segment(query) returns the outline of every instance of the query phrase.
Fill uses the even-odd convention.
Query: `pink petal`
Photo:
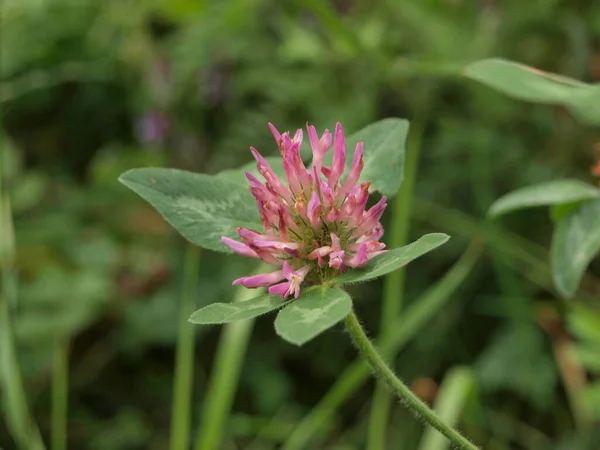
[[[319,255],[321,257],[328,255],[332,250],[331,246],[323,246],[314,250],[307,255],[307,258],[310,259],[315,260],[313,259],[318,259]]]
[[[303,140],[303,130],[298,128],[294,136],[293,141],[296,145],[297,143],[299,148]]]
[[[307,124],[307,129],[310,143],[313,155],[313,167],[319,172],[321,169],[324,158],[325,155],[331,145],[331,133],[327,130],[325,130],[320,140],[315,128],[315,127]]]
[[[264,177],[267,182],[267,187],[271,188],[275,194],[281,197],[289,203],[292,198],[291,193],[288,188],[283,185],[268,163],[257,150],[252,147],[249,148],[257,162],[257,167],[262,176]]]
[[[320,142],[322,149],[325,154],[330,147],[332,143],[332,135],[327,128],[323,133],[323,134],[319,142]]]
[[[251,245],[249,246],[255,251],[259,258],[265,262],[265,263],[278,266],[281,265],[281,262],[276,256],[271,249],[267,249],[261,248]]]
[[[326,182],[322,182],[320,185],[320,190],[323,201],[323,204],[324,208],[329,208],[333,206],[334,201],[334,197],[333,192],[329,186]]]
[[[261,274],[239,278],[235,280],[232,284],[236,285],[240,284],[247,288],[256,288],[258,287],[267,286],[280,281],[285,278],[284,275],[283,270],[279,270],[274,272],[265,274]]]
[[[343,250],[339,250],[341,251],[336,251],[329,254],[329,266],[338,270],[339,270],[343,269],[344,265],[343,266],[345,253]]]
[[[279,145],[281,141],[281,135],[274,125],[273,124],[269,122],[268,125],[268,126],[272,133],[275,140],[278,144]]]
[[[344,133],[341,125],[339,122],[336,124],[334,145],[333,162],[331,172],[328,178],[329,186],[334,189],[344,171],[346,159],[346,146]]]
[[[290,287],[291,283],[287,281],[277,284],[276,284],[268,288],[268,292],[271,294],[279,294],[282,298],[286,298],[289,294]]]
[[[294,242],[286,242],[275,240],[263,240],[259,241],[254,241],[253,246],[260,248],[270,248],[285,251],[283,250],[290,249],[298,249],[302,247],[302,244]]]
[[[222,237],[221,239],[223,243],[229,247],[235,252],[241,255],[254,258],[258,258],[258,254],[245,244],[230,238],[226,237]]]
[[[287,261],[286,260],[283,264],[283,273],[286,279],[287,278],[289,281],[293,273],[293,270]]]
[[[366,264],[368,260],[367,251],[368,247],[366,243],[360,245],[358,252],[350,258],[347,258],[345,261],[346,264],[351,267],[358,267],[362,266]]]
[[[383,254],[389,251],[387,250],[383,250],[381,251],[373,252],[368,254],[368,258],[369,260],[375,257],[376,256]],[[400,266],[403,267],[405,266]]]
[[[340,214],[339,208],[333,207],[327,214],[325,217],[325,221],[329,223],[337,221],[338,218]]]
[[[333,251],[340,251],[341,249],[340,241],[338,237],[335,233],[331,232],[330,235],[332,242],[332,247]]]
[[[312,193],[311,200],[309,201],[307,213],[308,218],[310,221],[312,226],[315,230],[319,229],[320,225],[321,203],[318,196],[317,192],[313,191]]]
[[[352,165],[349,174],[342,187],[336,194],[336,199],[339,201],[343,200],[350,191],[356,184],[360,176],[364,166],[363,155],[363,142],[359,142],[356,146],[353,159]]]
[[[265,235],[249,229],[247,228],[239,227],[235,230],[240,236],[244,242],[249,243],[253,243],[259,240],[268,240],[274,238],[271,236]]]
[[[360,224],[352,234],[357,237],[362,235],[374,228],[375,228],[387,206],[386,199],[385,195],[381,200],[367,211],[362,220]]]

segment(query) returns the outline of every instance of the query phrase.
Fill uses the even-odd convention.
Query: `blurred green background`
[[[447,273],[474,239],[483,251],[455,288],[441,287],[442,300],[391,358],[399,375],[426,401],[447,399],[447,417],[484,449],[599,449],[600,441],[600,265],[592,264],[575,299],[566,304],[553,291],[548,262],[552,225],[546,209],[519,212],[496,221],[485,220],[486,209],[497,197],[518,187],[567,175],[593,182],[590,172],[600,131],[580,125],[563,109],[516,102],[460,76],[465,64],[487,57],[503,57],[589,82],[600,82],[600,3],[586,0],[425,0],[421,1],[311,0],[284,2],[258,0],[1,0],[0,7],[0,136],[4,187],[9,191],[15,232],[18,303],[11,308],[18,357],[32,413],[46,442],[50,434],[52,363],[57,348],[68,348],[68,443],[70,449],[97,450],[169,449],[175,351],[179,326],[185,244],[152,208],[116,181],[121,172],[133,167],[161,166],[213,173],[250,162],[250,144],[269,155],[278,152],[266,124],[272,121],[280,130],[302,128],[307,121],[321,130],[340,120],[348,134],[384,117],[399,116],[411,121],[408,152],[419,161],[411,204],[410,237],[430,232],[450,233],[451,243],[409,265],[405,270],[405,309],[418,307],[421,295]],[[289,437],[355,358],[355,351],[339,326],[299,349],[276,337],[269,317],[258,319],[248,342],[231,412],[227,417],[220,449],[271,450],[281,448],[349,450],[366,448],[374,381],[351,386],[347,400],[336,406],[316,430],[299,432],[302,445],[290,443]],[[194,293],[195,308],[234,297],[230,281],[252,270],[252,262],[203,250]],[[191,436],[198,434],[221,327],[195,327]],[[393,403],[386,431],[386,448],[431,450],[445,448],[423,436],[424,428],[403,406]],[[382,282],[354,286],[352,293],[366,328],[376,336],[381,314]],[[17,449],[4,420],[0,424],[0,449]],[[389,224],[393,205],[384,218]]]

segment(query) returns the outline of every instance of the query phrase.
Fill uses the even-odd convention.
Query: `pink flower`
[[[285,277],[288,281],[273,285],[268,290],[269,293],[274,294],[279,294],[283,299],[293,294],[295,298],[299,298],[300,287],[310,269],[308,265],[294,271],[286,260],[283,265],[283,269],[282,271]]]
[[[308,137],[314,158],[310,168],[306,167],[300,156],[303,134],[300,128],[292,138],[288,132],[281,133],[270,123],[269,127],[281,152],[285,180],[281,180],[258,151],[251,147],[251,151],[257,162],[257,167],[265,182],[259,180],[248,172],[249,188],[256,201],[264,230],[260,231],[243,228],[237,229],[241,242],[223,236],[222,241],[235,252],[244,256],[260,259],[279,268],[271,273],[239,278],[232,283],[251,288],[270,286],[267,291],[285,298],[291,296],[298,298],[302,285],[326,283],[350,268],[361,267],[375,256],[385,252],[385,244],[379,241],[384,232],[380,220],[387,205],[385,197],[366,211],[370,181],[357,185],[364,166],[362,141],[357,144],[353,155],[351,167],[347,177],[343,177],[346,164],[346,141],[342,127],[338,122],[334,133],[332,166],[324,166],[326,154],[332,144],[332,134],[326,130],[320,138],[313,126],[307,125]]]

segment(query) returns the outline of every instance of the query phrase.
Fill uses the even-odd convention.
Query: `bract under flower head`
[[[269,286],[269,292],[285,298],[292,295],[298,298],[302,284],[322,284],[351,268],[363,266],[373,257],[384,252],[385,245],[378,240],[384,235],[380,219],[386,207],[386,196],[367,211],[368,190],[371,182],[357,183],[363,168],[363,143],[359,142],[356,146],[350,170],[346,178],[342,180],[346,164],[346,143],[342,126],[337,122],[333,142],[333,157],[331,166],[324,166],[324,158],[332,143],[332,134],[326,129],[319,139],[315,127],[306,125],[313,156],[312,166],[307,168],[301,158],[300,149],[303,138],[302,130],[298,129],[292,138],[288,132],[280,133],[272,124],[268,124],[280,150],[286,182],[281,180],[257,150],[251,147],[251,151],[257,162],[257,169],[266,181],[262,182],[250,173],[245,172],[250,184],[250,191],[256,200],[264,230],[259,231],[242,228],[237,229],[241,242],[225,237],[221,240],[238,254],[262,260],[268,264],[279,266],[275,272],[236,279],[232,284],[241,284],[249,288]]]

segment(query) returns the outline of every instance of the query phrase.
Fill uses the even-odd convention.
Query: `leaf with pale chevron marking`
[[[345,318],[350,312],[352,308],[352,302],[350,296],[342,289],[323,286],[318,286],[304,291],[300,298],[294,301],[279,312],[275,322],[275,331],[286,340],[297,345],[302,345]]]

